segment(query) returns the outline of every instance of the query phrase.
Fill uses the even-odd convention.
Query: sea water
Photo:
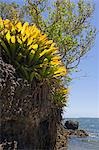
[[[99,150],[99,118],[75,118],[77,119],[72,118],[71,120],[75,120],[79,122],[80,125],[79,126],[80,129],[82,129],[86,130],[89,134],[89,136],[84,138],[80,138],[74,137],[70,138],[68,144],[68,150]]]

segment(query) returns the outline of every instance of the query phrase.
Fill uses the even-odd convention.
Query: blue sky
[[[91,50],[87,55],[87,56],[83,58],[79,66],[79,70],[81,70],[80,72],[75,74],[75,78],[72,83],[70,89],[70,94],[68,104],[68,108],[67,106],[64,110],[64,117],[98,117],[99,119],[99,33],[98,33],[96,38],[95,43]],[[98,31],[99,29],[99,0],[95,0],[95,10],[93,18],[93,23],[97,29]],[[85,76],[87,77],[82,77]]]
[[[91,50],[87,55],[87,56],[83,58],[79,66],[79,68],[80,72],[75,74],[73,77],[75,76],[75,77],[71,84],[70,89],[70,93],[68,102],[67,106],[69,106],[64,109],[64,117],[98,117],[99,119],[99,49],[98,51],[99,45],[99,35],[98,33],[94,45]],[[93,23],[96,27],[98,31],[99,29],[99,15],[98,17],[99,11],[98,12],[99,6],[99,0],[94,0],[95,4],[96,5],[94,14],[93,19]],[[12,2],[13,0],[3,0],[5,1]],[[20,2],[18,1],[22,2],[22,0],[15,0],[15,1]],[[72,1],[76,1],[78,0],[74,0]],[[4,1],[2,0],[0,0],[0,1]]]

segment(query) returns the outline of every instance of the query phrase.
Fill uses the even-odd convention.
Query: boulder
[[[77,130],[79,126],[79,122],[77,121],[67,120],[65,123],[65,127],[68,129]]]
[[[88,131],[86,131],[82,129],[78,130],[77,130],[75,134],[78,136],[76,137],[85,137],[89,136],[87,132]]]

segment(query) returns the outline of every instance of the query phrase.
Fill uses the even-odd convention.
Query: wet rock
[[[85,137],[89,136],[87,132],[84,130],[81,129],[76,131],[76,135],[79,137]]]
[[[74,130],[68,129],[70,130],[66,129],[65,128],[65,132],[66,132],[68,137],[76,136],[77,137],[82,137],[80,138],[89,136],[89,133],[88,135],[87,131],[81,129],[79,130]]]
[[[77,121],[67,120],[65,123],[65,127],[68,129],[77,130],[79,126],[79,122]]]

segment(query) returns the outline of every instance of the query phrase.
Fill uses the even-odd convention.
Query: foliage
[[[51,93],[50,91],[51,95],[51,99],[53,99],[53,100],[57,106],[57,107],[62,108],[64,106],[66,106],[69,92],[68,88],[66,88],[62,82],[60,81],[62,80],[56,79],[58,80],[53,80],[53,84],[51,84]]]
[[[44,32],[46,31],[42,30],[44,28],[45,30],[45,27],[43,19],[43,14],[47,12],[45,11],[48,9],[46,9],[48,4],[48,0],[31,0],[33,1],[29,0],[26,0],[26,2],[23,6],[24,15],[25,15],[27,19],[28,16],[28,21],[31,23],[35,24],[38,28]]]
[[[2,55],[4,60],[9,63],[14,65],[16,69],[16,70],[19,74],[20,75],[29,81],[31,81],[35,78],[41,80],[44,78],[55,77],[55,78],[64,76],[65,74],[66,76],[66,70],[64,66],[61,61],[61,58],[58,53],[58,50],[52,40],[48,40],[46,35],[40,32],[40,31],[35,25],[31,26],[26,21],[23,25],[21,22],[17,22],[13,23],[9,20],[8,19],[4,20],[1,19],[0,22],[0,30],[1,28],[0,37],[0,45],[2,49],[1,52]]]
[[[22,18],[26,20],[26,19],[30,22],[35,24],[38,28],[47,34],[49,38],[54,40],[58,47],[62,57],[62,60],[69,71],[73,71],[75,67],[77,67],[80,62],[81,58],[82,57],[89,51],[94,42],[94,41],[96,34],[95,28],[91,25],[90,20],[94,10],[94,6],[91,2],[87,2],[83,0],[80,0],[76,3],[72,2],[69,0],[60,0],[62,1],[57,0],[52,3],[50,2],[49,4],[49,0],[40,0],[42,1],[36,0],[26,0],[25,4],[20,8],[17,4],[13,3],[9,3],[11,4],[1,2],[0,5],[0,10],[1,10],[0,14],[4,20],[5,18],[9,19],[18,17],[17,18],[17,19],[22,20]]]
[[[79,64],[81,59],[90,49],[94,42],[95,37],[96,35],[96,31],[92,24],[91,25],[91,20],[90,20],[94,10],[94,4],[88,1],[80,0],[76,3],[73,2],[69,0],[64,0],[58,1],[60,0],[53,1],[53,3],[48,0],[40,0],[42,1],[36,0],[25,0],[25,4],[20,8],[17,4],[9,3],[11,4],[1,2],[0,5],[1,10],[0,14],[4,19],[7,18],[7,19],[12,18],[16,18],[19,20],[26,20],[34,24],[42,31],[48,35],[49,39],[53,39],[59,49],[61,56],[63,62],[68,70],[68,72],[71,72],[75,70],[75,69]]]
[[[4,19],[8,19],[12,20],[12,21],[17,19],[18,20],[23,20],[24,16],[21,6],[20,8],[19,5],[14,2],[9,4],[9,3],[4,2],[0,2],[0,17]]]
[[[15,56],[13,58],[11,53],[11,58],[14,60],[14,65],[18,67],[17,68],[18,72],[20,72],[22,76],[25,75],[24,78],[28,79],[29,81],[36,77],[37,79],[41,79],[45,77],[52,79],[52,75],[54,71],[54,74],[57,67],[58,69],[58,63],[60,66],[60,62],[61,63],[63,67],[62,61],[63,62],[66,68],[66,70],[61,72],[64,72],[64,74],[67,69],[68,70],[68,74],[74,71],[75,69],[79,64],[81,59],[90,49],[94,42],[95,37],[96,35],[96,31],[92,24],[91,23],[91,18],[94,10],[94,6],[91,2],[82,0],[80,0],[76,3],[73,2],[69,0],[56,0],[48,6],[49,0],[26,0],[22,7],[20,8],[17,4],[9,3],[11,4],[0,2],[0,10],[2,10],[0,14],[4,20],[5,18],[9,19],[9,18],[13,21],[17,19],[17,20],[28,21],[32,24],[35,24],[40,30],[47,35],[49,39],[53,39],[53,40],[56,44],[56,45],[59,49],[58,55],[56,58],[56,54],[52,59],[53,54],[50,59],[48,55],[47,54],[46,59],[42,56],[38,56],[37,52],[42,53],[40,52],[45,53],[44,49],[41,50],[41,48],[38,43],[33,43],[33,45],[37,44],[38,46],[37,50],[33,49],[29,50],[29,46],[25,43],[28,39],[21,35],[21,30],[18,34],[19,38],[19,41],[21,37],[21,41],[22,43],[21,45],[17,38],[15,33],[15,36],[10,30],[10,43],[6,43],[8,44],[6,45],[10,47],[13,45],[19,46],[21,50],[22,55],[20,57],[20,53],[17,52]],[[61,82],[63,78],[62,77],[59,81],[59,83],[57,79],[54,83],[57,83],[57,89],[55,85],[56,84],[52,84],[53,88],[52,89],[52,93],[55,92],[56,101],[58,101],[57,97],[58,98],[61,99],[58,94],[61,87],[64,87]],[[66,76],[65,80],[67,85],[71,80],[71,78]],[[60,72],[59,68],[56,72],[59,79],[59,76],[58,72]],[[14,39],[14,35],[16,40],[15,44],[12,42]],[[16,64],[15,61],[18,59],[19,64]],[[44,36],[44,41],[47,37],[45,35],[41,35]],[[37,58],[32,56],[35,56],[35,51],[37,55]],[[31,55],[31,60],[29,63],[30,55]],[[6,42],[7,42],[6,36],[5,34],[5,38]],[[35,63],[32,61],[36,60]],[[23,28],[24,24],[22,24]],[[28,55],[26,55],[27,51]],[[35,72],[35,76],[34,74],[33,72]],[[17,23],[16,21],[15,26]],[[57,53],[57,49],[56,52],[54,53]],[[64,66],[63,69],[61,68],[63,70],[64,70]],[[33,54],[30,53],[33,52]],[[39,33],[42,34],[41,32]],[[25,51],[26,53],[23,52]],[[22,66],[21,68],[19,67]]]
[[[62,61],[64,62],[65,66],[68,70],[68,71],[72,71],[77,67],[80,62],[81,58],[82,57],[89,51],[94,42],[94,41],[96,34],[95,28],[94,28],[92,24],[91,26],[90,19],[94,10],[94,6],[91,2],[87,2],[83,0],[79,0],[77,4],[71,1],[67,0],[57,0],[52,4],[47,7],[47,2],[50,2],[45,0],[44,0],[39,3],[39,0],[36,1],[38,4],[38,5],[35,3],[35,0],[27,0],[27,2],[25,8],[27,8],[27,14],[31,17],[30,20],[30,21],[34,22],[37,26],[47,34],[49,38],[53,39],[59,48],[60,54],[61,52]],[[34,18],[36,17],[37,19],[38,17],[42,19],[41,20],[40,22],[36,22]],[[45,3],[45,6],[42,10],[40,6],[44,5]],[[43,15],[47,14],[47,18]],[[35,13],[32,12],[36,9]]]

